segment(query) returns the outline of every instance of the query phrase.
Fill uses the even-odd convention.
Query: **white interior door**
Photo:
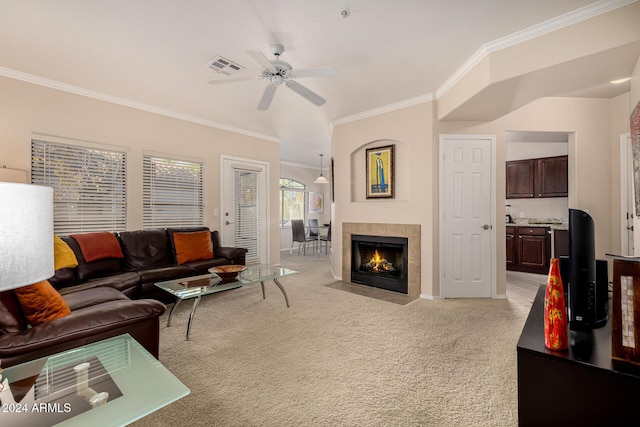
[[[441,259],[441,294],[446,298],[473,297],[492,297],[495,265],[495,231],[493,225],[495,197],[492,191],[494,179],[492,175],[494,137],[442,135],[440,139],[441,165],[441,231],[440,235]]]
[[[635,214],[634,201],[633,163],[630,132],[628,132],[620,135],[620,168],[621,208],[621,255],[634,255],[634,228],[633,223]]]
[[[242,247],[247,249],[246,264],[268,263],[267,245],[268,235],[268,224],[267,215],[268,209],[267,186],[267,165],[233,158],[222,158],[222,186],[223,190],[222,201],[222,246]]]

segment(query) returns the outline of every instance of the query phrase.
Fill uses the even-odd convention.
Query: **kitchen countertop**
[[[513,218],[513,223],[507,223],[506,225],[516,226],[537,227],[548,227],[553,230],[568,230],[568,219],[552,218]]]

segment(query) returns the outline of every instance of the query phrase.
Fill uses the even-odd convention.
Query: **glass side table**
[[[145,349],[129,335],[126,334],[4,369],[2,375],[4,388],[0,393],[0,425],[33,427],[57,425],[64,426],[85,426],[89,425],[120,426],[129,424],[189,394],[190,390]]]

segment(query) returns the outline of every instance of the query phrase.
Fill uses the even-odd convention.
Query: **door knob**
[[[225,220],[225,225],[229,225],[233,223],[227,220],[226,222]]]
[[[483,228],[485,230],[491,229],[492,227],[492,226],[488,224],[485,224],[480,227]]]

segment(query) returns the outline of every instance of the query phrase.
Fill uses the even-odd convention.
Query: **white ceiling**
[[[200,122],[239,129],[281,141],[281,161],[317,167],[319,153],[330,154],[330,125],[332,121],[435,93],[482,45],[596,2],[589,0],[316,0],[186,0],[182,1],[162,0],[0,0],[0,74],[32,78],[39,82]],[[263,79],[212,86],[206,82],[217,74],[203,65],[218,54],[249,68],[256,66],[245,50],[257,50],[272,58],[269,48],[275,42],[286,47],[281,59],[290,63],[294,69],[331,65],[337,69],[338,76],[330,78],[305,78],[298,81],[327,99],[325,106],[317,107],[285,87],[279,87],[269,111],[258,111],[256,107],[267,84]],[[346,7],[351,15],[344,19],[340,12]],[[608,91],[597,96],[612,96]]]

